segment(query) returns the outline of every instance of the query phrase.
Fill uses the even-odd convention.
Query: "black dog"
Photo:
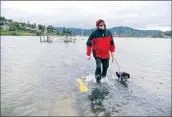
[[[127,79],[131,78],[130,77],[130,74],[125,72],[116,72],[117,77],[123,82],[124,80],[124,82],[128,80]]]

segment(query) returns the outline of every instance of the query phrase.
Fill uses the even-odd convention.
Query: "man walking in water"
[[[106,26],[104,20],[100,19],[96,22],[96,27],[98,28],[94,31],[92,33],[89,37],[86,43],[87,49],[86,55],[88,60],[90,59],[91,51],[93,52],[93,57],[95,58],[96,64],[95,76],[97,83],[99,83],[101,82],[101,78],[105,77],[107,73],[107,70],[109,66],[110,52],[111,52],[112,57],[114,56],[115,48],[115,46],[112,35],[110,31],[106,29]],[[103,70],[102,71],[101,65],[103,66]]]

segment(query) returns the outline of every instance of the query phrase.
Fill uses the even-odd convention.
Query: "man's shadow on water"
[[[106,98],[110,92],[108,86],[105,84],[98,84],[100,85],[95,84],[97,85],[93,88],[92,89],[91,93],[92,94],[88,95],[88,98],[90,102],[90,108],[91,112],[95,114],[97,116],[98,114],[98,117],[100,112],[102,114],[103,112],[103,115],[99,115],[102,116],[111,116],[110,112],[108,112],[104,106],[103,102]],[[117,82],[122,84],[125,88],[129,88],[128,87],[127,81],[122,81],[118,79],[117,78]]]
[[[103,99],[104,101],[107,95],[108,97],[109,92],[108,88],[104,86],[103,86],[100,85],[96,87],[92,90],[90,95],[88,95],[88,98],[91,103],[90,104],[90,108],[91,112],[95,114],[96,116],[100,113],[101,113],[105,114],[102,116],[110,116],[110,113],[107,112],[106,109],[103,104]]]

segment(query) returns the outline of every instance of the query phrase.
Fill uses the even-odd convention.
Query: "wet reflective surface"
[[[100,85],[96,84],[94,79],[95,61],[93,56],[90,61],[85,59],[85,40],[77,40],[76,43],[65,43],[60,40],[63,37],[56,38],[53,43],[39,43],[39,37],[24,37],[2,36],[1,39],[1,115],[15,116],[24,115],[41,115],[58,116],[73,115],[77,116],[81,115],[100,116],[120,116],[124,115],[134,116],[143,115],[147,116],[156,115],[171,115],[171,40],[167,39],[144,39],[128,38],[130,39],[118,38],[114,40],[117,46],[115,56],[121,68],[121,70],[130,73],[131,77],[125,84],[121,84],[115,73],[118,69],[115,63],[110,62],[110,66],[108,70],[107,76]],[[86,84],[88,88],[88,93],[80,93],[76,81],[77,78],[81,78]]]

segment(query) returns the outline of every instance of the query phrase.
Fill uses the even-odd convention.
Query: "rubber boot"
[[[101,82],[101,76],[97,76],[96,79],[96,81],[99,85]]]

